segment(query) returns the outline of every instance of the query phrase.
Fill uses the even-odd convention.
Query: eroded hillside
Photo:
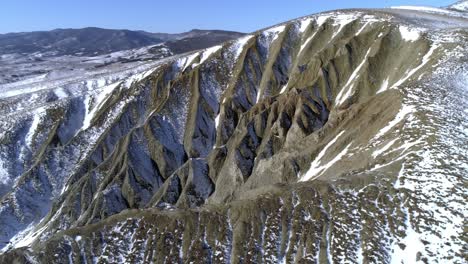
[[[208,49],[143,65],[122,74],[112,73],[97,78],[49,83],[31,92],[1,98],[0,163],[1,194],[0,225],[1,260],[50,263],[76,262],[97,263],[280,263],[367,263],[466,262],[466,209],[467,143],[468,23],[466,12],[442,9],[428,10],[401,8],[378,10],[347,10],[324,13],[287,22]]]

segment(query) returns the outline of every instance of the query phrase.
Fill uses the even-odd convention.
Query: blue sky
[[[58,28],[78,28],[90,26],[109,28],[139,29],[154,32],[167,32],[171,33],[187,31],[194,28],[207,29],[222,29],[249,32],[282,22],[291,19],[327,10],[356,7],[363,8],[385,7],[399,5],[412,5],[445,6],[457,0],[295,0],[231,0],[227,1],[219,0],[159,0],[0,0],[0,33],[25,31],[48,30]]]

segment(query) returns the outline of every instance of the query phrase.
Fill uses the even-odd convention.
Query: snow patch
[[[420,69],[429,61],[433,53],[438,47],[438,45],[433,45],[424,57],[420,65],[413,69],[414,70],[409,71],[407,75],[394,84],[391,88],[392,89],[397,87],[403,83]]]
[[[341,31],[346,25],[352,22],[358,18],[356,15],[352,14],[341,14],[334,17],[334,26],[339,26],[339,27],[335,32],[331,39],[334,39]]]
[[[233,50],[236,60],[239,57],[243,50],[245,45],[246,45],[251,38],[253,38],[253,35],[248,35],[240,38],[236,41],[234,43],[231,47],[231,50]]]
[[[304,49],[308,44],[314,37],[317,33],[317,31],[315,31],[301,46],[299,52],[300,55]]]
[[[384,153],[399,139],[394,139],[392,140],[380,149],[376,150],[372,153],[372,156],[374,159],[379,156],[383,153]]]
[[[216,131],[219,125],[220,113],[215,117],[215,125]]]
[[[110,94],[114,91],[115,88],[121,84],[121,82],[120,81],[110,85],[102,87],[102,91],[98,94],[98,96],[94,98],[94,105],[91,109],[90,106],[91,97],[87,96],[85,100],[86,110],[86,114],[84,119],[83,122],[82,130],[85,130],[90,127],[92,119],[93,119],[97,111],[98,111],[108,98]]]
[[[268,29],[263,33],[269,36],[272,36],[272,42],[278,38],[279,34],[283,32],[285,30],[286,26],[282,25],[283,26],[279,26],[272,28]]]
[[[410,28],[406,26],[402,25],[400,25],[399,28],[400,33],[402,38],[406,41],[411,42],[415,41],[419,39],[420,35],[419,31],[413,28]]]
[[[351,95],[353,87],[354,87],[354,82],[353,82],[356,78],[367,60],[371,50],[371,48],[369,48],[362,61],[354,71],[349,78],[347,82],[344,86],[339,93],[336,98],[337,105],[341,104]],[[346,94],[343,95],[343,94],[346,90]]]
[[[358,31],[355,35],[356,35],[356,36],[361,34],[370,22],[368,20]]]
[[[320,17],[316,18],[317,27],[319,27],[325,23],[328,18],[333,17],[330,15],[325,15],[321,16],[318,16]]]
[[[3,161],[4,160],[0,159],[0,183],[7,185],[10,180],[9,177],[9,174],[5,167],[6,166]]]
[[[371,15],[364,15],[364,17],[362,17],[362,21],[366,21],[365,22],[361,28],[358,31],[355,35],[359,35],[365,30],[368,25],[372,23],[379,22],[380,20],[375,17]],[[379,36],[380,38],[380,35]]]
[[[288,84],[284,85],[281,89],[280,94],[284,93],[286,91],[287,85]]]
[[[421,6],[394,6],[389,8],[394,9],[400,9],[409,10],[426,12],[433,13],[439,13],[450,14],[451,12],[447,10],[433,7]]]
[[[59,99],[62,99],[68,97],[68,95],[64,89],[62,88],[58,88],[60,89],[56,89],[54,92]]]
[[[31,148],[33,142],[33,138],[39,125],[42,118],[45,114],[44,108],[37,108],[33,113],[33,119],[30,127],[25,137],[25,144]]]
[[[455,4],[449,7],[451,7],[451,8],[463,11],[468,11],[468,1],[463,1],[465,2],[460,2]]]
[[[300,22],[299,31],[300,33],[304,33],[307,29],[313,20],[312,18],[308,18],[306,19],[305,19]]]
[[[126,79],[125,83],[125,87],[130,87],[134,82],[138,82],[142,80],[148,76],[153,72],[155,71],[155,69],[151,69],[144,72],[141,72],[133,75]],[[110,85],[105,89],[110,89],[109,86],[117,85],[120,83],[115,83]]]
[[[194,67],[200,65],[204,62],[213,54],[220,50],[222,47],[223,46],[219,45],[207,49],[203,52],[199,63],[197,63],[193,64]]]
[[[322,15],[324,16],[320,16],[315,19],[317,26],[317,28],[313,34],[302,44],[300,48],[299,52],[300,54],[303,50],[314,37],[317,34],[318,30],[326,21],[328,19],[333,16],[329,15]]]
[[[388,88],[389,82],[389,78],[385,79],[382,83],[381,88],[380,86],[379,90],[375,93],[378,94],[387,90]]]
[[[327,144],[317,156],[311,164],[311,165],[308,171],[303,175],[299,181],[307,181],[315,179],[319,176],[330,167],[339,160],[345,155],[351,143],[346,146],[342,151],[326,164],[324,165],[319,165],[321,164],[321,160],[327,152],[330,147],[333,146],[336,141],[344,134],[345,130],[341,131],[336,137]]]
[[[393,254],[391,260],[391,264],[401,264],[401,263],[405,264],[422,263],[422,261],[417,261],[417,257],[418,253],[424,251],[425,247],[420,238],[420,234],[415,231],[412,227],[408,218],[406,224],[407,229],[406,230],[406,236],[398,243],[393,244]],[[399,243],[404,244],[404,249],[400,249]]]
[[[256,103],[258,103],[260,101],[261,97],[261,90],[258,90],[257,92]]]
[[[10,243],[0,250],[0,252],[6,252],[7,250],[19,248],[26,247],[30,246],[42,233],[47,227],[47,225],[45,225],[39,229],[35,231],[34,230],[34,229],[38,223],[42,222],[45,219],[41,219],[40,221],[31,223],[23,230],[10,239]]]
[[[380,130],[375,137],[375,138],[379,138],[384,135],[389,131],[395,126],[403,120],[407,115],[412,113],[415,112],[415,108],[412,106],[407,105],[403,105],[396,117],[391,121],[390,120],[389,124]]]
[[[198,56],[199,54],[199,52],[194,52],[196,53],[191,54],[186,57],[185,58],[184,63],[182,63],[183,65],[183,70],[181,71],[185,71],[192,63]]]

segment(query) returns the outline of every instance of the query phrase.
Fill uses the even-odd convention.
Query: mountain
[[[73,75],[45,76],[0,86],[0,223],[1,263],[298,263],[466,263],[466,184],[468,173],[468,118],[468,14],[453,8],[396,7],[388,9],[359,9],[331,11],[289,21],[210,48],[155,60],[114,64],[77,72]]]
[[[462,0],[448,7],[450,9],[452,9],[456,11],[468,12],[468,2],[466,0]]]
[[[77,71],[90,71],[96,67],[103,68],[115,68],[115,64],[119,65],[125,63],[157,60],[175,55],[209,47],[245,35],[237,32],[216,30],[199,30],[195,29],[188,32],[177,34],[151,33],[140,31],[118,30],[111,30],[95,28],[87,28],[85,29],[57,30],[46,32],[16,33],[0,35],[0,85],[10,83],[29,82],[37,78],[50,77],[54,78],[75,75]]]
[[[151,33],[143,31],[117,30],[89,27],[80,29],[58,29],[50,31],[44,31],[0,34],[0,55],[9,54],[23,54],[42,53],[46,55],[60,56],[67,55],[92,56],[101,55],[113,52],[125,50],[134,49],[157,44],[167,41],[175,41],[187,38],[193,38],[197,37],[204,40],[204,36],[209,37],[209,41],[218,43],[244,35],[241,33],[228,31],[214,30],[194,30],[179,34]],[[210,46],[199,44],[202,49]]]
[[[168,40],[165,44],[174,54],[178,54],[209,47],[216,45],[229,40],[243,36],[246,34],[241,33],[226,31],[212,30],[214,31],[198,30],[193,30],[174,40]]]

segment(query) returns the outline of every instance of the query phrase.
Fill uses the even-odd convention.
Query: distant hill
[[[229,31],[213,30],[199,30],[195,29],[191,31],[181,34],[178,38],[167,41],[165,44],[174,54],[184,53],[189,51],[201,49],[209,47],[232,39],[240,37],[244,35],[243,33]]]
[[[47,56],[75,55],[84,56],[92,56],[105,54],[117,51],[132,49],[161,43],[167,41],[171,41],[171,45],[178,50],[188,51],[193,49],[186,47],[191,46],[202,48],[244,35],[242,33],[217,30],[193,30],[188,32],[176,34],[160,33],[154,33],[142,31],[121,30],[107,29],[92,27],[79,29],[57,29],[49,31],[42,31],[0,34],[0,55],[7,54],[25,54],[42,53]],[[179,43],[180,39],[186,39],[186,41]],[[191,43],[195,41],[198,43]]]

